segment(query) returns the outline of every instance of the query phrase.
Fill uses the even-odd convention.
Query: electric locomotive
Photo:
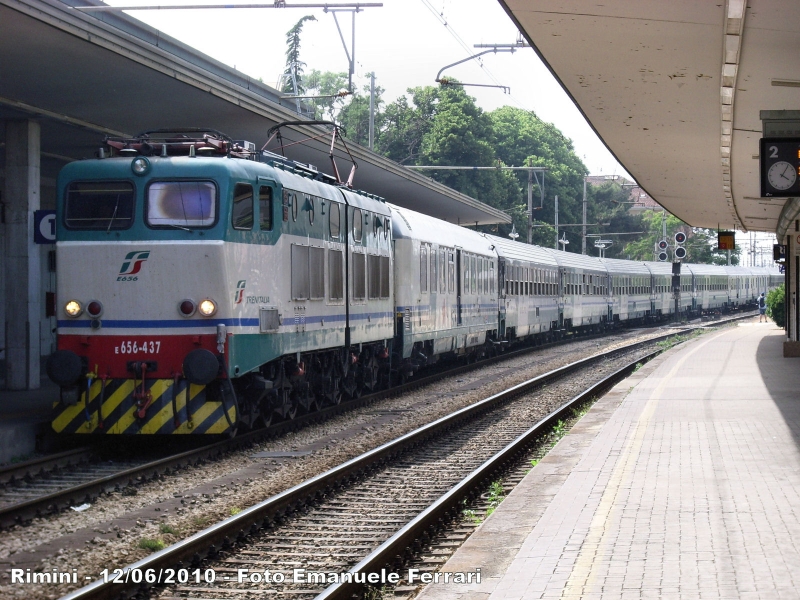
[[[313,168],[226,138],[215,132],[148,132],[130,140],[109,139],[99,158],[71,163],[59,173],[57,218],[58,348],[48,363],[48,374],[62,389],[52,426],[58,433],[157,434],[221,434],[278,417],[287,418],[376,388],[385,374],[394,333],[390,210],[381,199],[336,185]]]

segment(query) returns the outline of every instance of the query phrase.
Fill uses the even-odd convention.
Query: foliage
[[[767,309],[767,314],[773,319],[777,326],[786,329],[785,300],[785,284],[781,284],[780,286],[768,292],[766,299]]]
[[[153,551],[158,551],[163,549],[166,547],[166,543],[162,539],[142,538],[138,544],[138,548]]]
[[[299,20],[286,34],[286,42],[287,46],[286,55],[286,63],[281,91],[288,94],[303,94],[305,90],[302,77],[304,68],[306,64],[300,60],[300,36],[303,26],[306,21],[316,21],[315,15],[306,15]]]
[[[488,494],[488,507],[486,513],[486,517],[490,516],[505,498],[505,491],[500,480],[491,483]]]

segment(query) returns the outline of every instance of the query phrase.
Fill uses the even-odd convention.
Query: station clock
[[[793,197],[800,196],[800,138],[761,138],[760,143],[760,184],[762,197]]]

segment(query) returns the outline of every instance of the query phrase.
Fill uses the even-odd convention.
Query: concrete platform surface
[[[12,391],[0,389],[0,464],[4,464],[14,459],[23,459],[35,451],[38,439],[45,434],[49,434],[53,403],[59,399],[59,387],[44,377],[38,390]]]
[[[429,584],[417,598],[427,600],[571,598],[598,599],[799,598],[800,592],[800,359],[782,357],[783,330],[753,320],[719,331],[713,331],[673,349],[648,364],[604,396],[534,469],[441,569],[446,572],[482,571],[481,584]]]

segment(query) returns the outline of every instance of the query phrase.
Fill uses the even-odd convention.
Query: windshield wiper
[[[169,223],[168,226],[182,230],[189,232],[193,232],[194,230],[188,227],[183,226],[172,223]]]
[[[112,226],[115,218],[118,211],[120,199],[120,195],[118,193],[116,200],[115,208],[111,217],[107,230],[107,234],[109,233]]]

